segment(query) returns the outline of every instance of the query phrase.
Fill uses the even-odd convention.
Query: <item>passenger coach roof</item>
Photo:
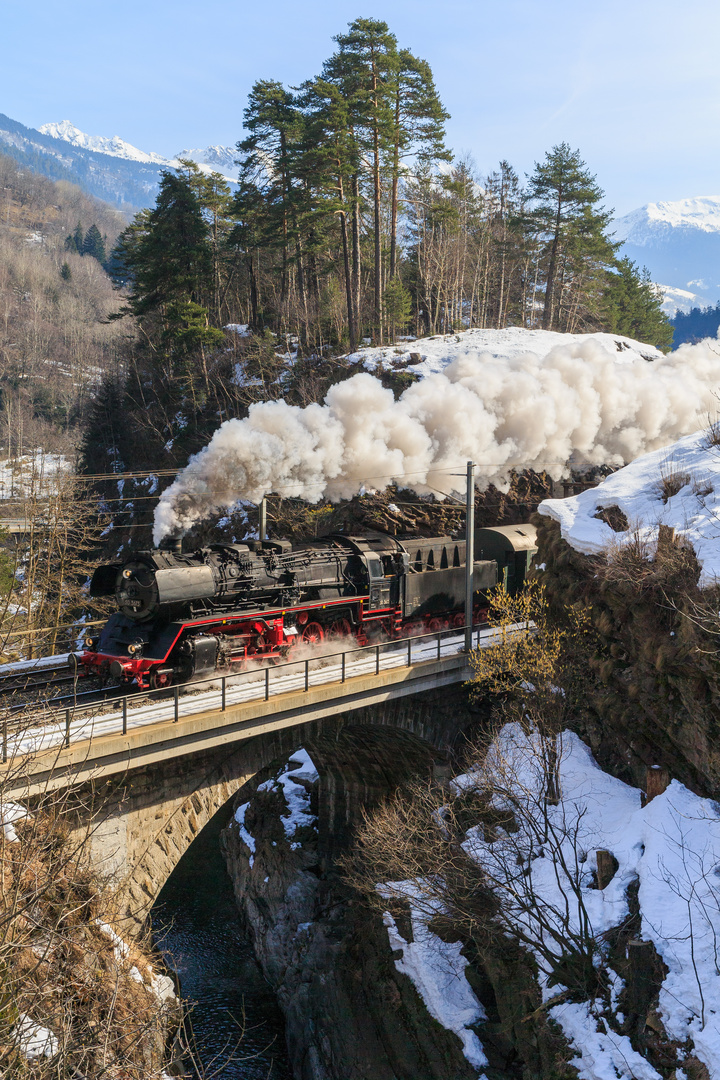
[[[537,545],[537,531],[535,526],[527,523],[522,524],[490,527],[477,529],[476,536],[479,541],[486,544],[494,543],[516,551],[535,549]]]

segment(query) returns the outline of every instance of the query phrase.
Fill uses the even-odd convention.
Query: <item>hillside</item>
[[[120,345],[127,340],[129,327],[107,322],[106,318],[119,307],[119,300],[105,271],[95,258],[65,251],[65,238],[79,227],[83,235],[95,224],[109,247],[124,224],[120,214],[65,181],[54,182],[23,169],[7,156],[0,155],[0,189],[2,196],[0,223],[0,388],[1,396],[0,457],[14,456],[39,447],[49,451],[71,451],[89,404],[91,389],[105,373],[120,364]]]

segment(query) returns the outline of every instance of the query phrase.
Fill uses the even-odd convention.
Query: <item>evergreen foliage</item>
[[[628,258],[618,260],[615,270],[608,274],[607,283],[603,297],[603,310],[606,328],[610,332],[622,334],[667,350],[671,347],[673,339],[673,326],[662,310],[662,297],[659,289],[652,282],[647,268],[642,271]]]
[[[106,257],[105,242],[96,224],[93,223],[84,236],[82,247],[82,254],[94,257],[101,265],[105,263]]]
[[[580,303],[593,315],[593,303],[598,271],[612,263],[618,245],[611,242],[605,233],[612,215],[599,206],[603,193],[581,159],[579,150],[572,150],[567,143],[561,143],[546,154],[544,162],[537,164],[529,182],[529,196],[532,203],[531,218],[537,229],[540,246],[539,259],[544,287],[542,329],[567,330]]]
[[[707,338],[713,338],[717,336],[720,329],[720,301],[714,307],[709,305],[704,308],[695,307],[686,313],[678,310],[672,318],[671,323],[675,330],[674,342],[676,346],[686,342],[694,342]]]

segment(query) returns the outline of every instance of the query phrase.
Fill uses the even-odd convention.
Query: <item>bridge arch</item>
[[[345,844],[362,809],[390,792],[407,777],[446,768],[448,756],[476,718],[462,686],[452,686],[261,734],[244,740],[143,766],[110,778],[83,785],[77,805],[83,827],[92,822],[92,856],[97,866],[113,876],[121,891],[124,913],[135,926],[142,923],[161,889],[187,848],[212,817],[260,772],[304,746],[311,755],[320,775],[319,806],[319,839],[322,856],[329,859]]]

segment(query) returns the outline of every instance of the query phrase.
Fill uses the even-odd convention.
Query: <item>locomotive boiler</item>
[[[358,536],[335,534],[295,547],[286,539],[214,544],[189,553],[168,549],[141,551],[120,562],[99,566],[91,578],[91,597],[115,597],[118,608],[98,635],[87,638],[84,651],[73,659],[80,672],[154,688],[221,670],[235,670],[250,661],[272,660],[287,655],[299,642],[318,643],[328,638],[355,637],[360,643],[464,625],[465,540],[448,537],[402,540],[376,532]],[[489,592],[501,581],[512,591],[522,583],[535,550],[535,529],[529,525],[477,529],[475,534],[474,587],[474,618],[480,620]]]

